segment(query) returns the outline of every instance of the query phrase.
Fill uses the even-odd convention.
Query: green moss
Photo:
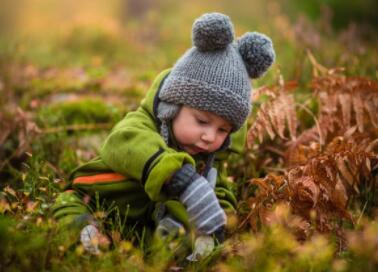
[[[89,98],[87,99],[82,99],[74,101],[63,102],[44,107],[38,112],[38,122],[44,127],[58,126],[65,125],[84,124],[107,123],[114,123],[122,118],[121,110],[115,106],[108,105],[99,99]]]

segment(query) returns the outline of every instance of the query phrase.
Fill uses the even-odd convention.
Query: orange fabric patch
[[[120,174],[116,173],[103,173],[105,174],[100,174],[89,176],[84,176],[78,177],[73,180],[73,184],[93,184],[98,183],[115,182],[124,180],[126,177]]]

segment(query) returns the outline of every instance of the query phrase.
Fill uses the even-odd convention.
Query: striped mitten
[[[171,180],[166,187],[167,191],[172,195],[179,196],[180,201],[185,205],[189,217],[189,221],[193,224],[198,232],[202,234],[212,234],[225,226],[226,222],[226,215],[224,211],[221,207],[213,189],[207,179],[197,173],[191,164],[185,164],[181,169],[174,174]]]
[[[180,230],[185,231],[183,225],[170,215],[169,214],[165,216],[158,222],[158,224],[156,230],[157,233],[160,237],[165,238],[169,236],[173,236],[173,237],[177,236],[180,232]]]

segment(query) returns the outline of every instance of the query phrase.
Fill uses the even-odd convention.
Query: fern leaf
[[[359,132],[363,132],[364,130],[364,106],[361,97],[359,93],[356,93],[353,97],[352,102],[353,100],[353,106],[356,117],[356,121]]]
[[[341,106],[342,111],[343,123],[345,126],[349,127],[351,124],[351,116],[352,108],[351,97],[349,93],[342,93],[337,97],[339,98],[339,102]]]
[[[262,123],[262,125],[266,130],[271,140],[272,140],[275,138],[275,134],[273,130],[272,123],[271,125],[270,118],[271,114],[269,114],[270,109],[269,111],[268,105],[269,104],[265,103],[261,106],[260,112],[258,113],[260,113],[259,117]]]
[[[295,107],[295,103],[293,95],[289,95],[285,97],[286,103],[285,102],[286,108],[286,116],[288,124],[288,126],[291,138],[294,140],[296,139],[297,130],[298,124],[298,120],[296,114]]]
[[[340,173],[342,178],[344,178],[348,185],[355,190],[356,193],[359,193],[358,187],[356,185],[355,179],[350,171],[346,165],[345,158],[342,157],[342,156],[338,156],[335,158],[339,173]]]
[[[275,126],[277,133],[281,139],[285,139],[284,133],[285,129],[285,113],[284,106],[282,103],[282,94],[277,100],[276,99],[272,105],[272,106],[274,110],[274,115],[276,127]]]
[[[371,122],[374,127],[374,128],[378,128],[378,97],[376,98],[377,102],[376,104],[373,97],[373,99],[366,99],[364,102],[364,104],[365,108],[369,115]]]

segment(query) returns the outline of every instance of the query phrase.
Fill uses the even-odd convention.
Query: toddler
[[[213,237],[221,243],[224,238],[224,227],[226,223],[226,211],[235,211],[236,199],[225,176],[222,162],[230,152],[242,152],[246,135],[246,122],[251,106],[251,91],[250,78],[258,78],[270,67],[274,60],[275,56],[271,40],[264,35],[254,32],[245,34],[234,43],[234,29],[228,16],[218,13],[207,13],[195,20],[192,31],[193,46],[178,60],[172,69],[166,70],[157,76],[146,96],[137,110],[129,113],[115,126],[102,147],[99,156],[74,170],[71,179],[70,188],[59,195],[53,208],[54,217],[63,225],[79,224],[83,227],[81,233],[81,241],[86,250],[98,254],[98,247],[90,242],[92,238],[100,235],[98,223],[93,219],[96,195],[108,210],[117,209],[121,215],[126,216],[129,223],[155,228],[157,233],[162,236],[191,229],[199,236]]]

